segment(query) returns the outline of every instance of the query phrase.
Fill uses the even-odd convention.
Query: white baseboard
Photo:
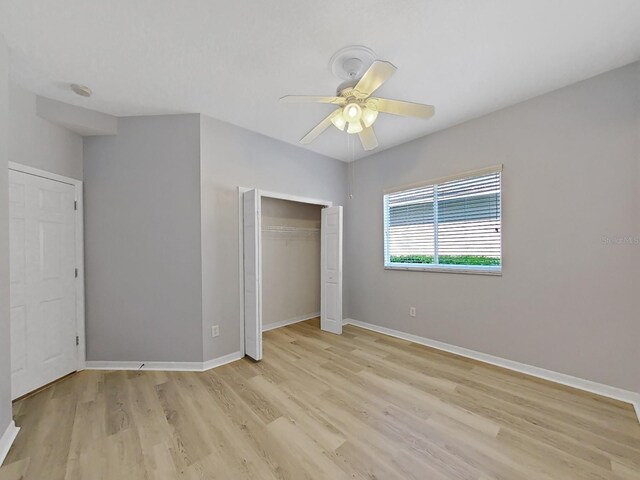
[[[123,370],[130,371],[134,370],[149,371],[179,371],[202,372],[238,360],[242,358],[241,352],[237,351],[230,354],[203,362],[173,362],[153,361],[149,362],[117,361],[87,361],[85,367],[88,370]]]
[[[350,324],[359,327],[444,351],[462,356],[547,380],[557,383],[632,404],[640,422],[640,394],[615,387],[548,370],[476,351],[415,335],[364,322],[348,318],[343,321],[344,325]]]
[[[262,331],[264,332],[279,328],[297,323],[315,318],[320,316],[320,312],[315,312],[317,313],[308,314],[297,317],[268,324],[263,326]]]
[[[209,360],[203,363],[202,371],[206,371],[241,359],[244,357],[239,350],[230,354],[224,356]]]
[[[135,370],[160,371],[202,371],[203,367],[203,362],[173,362],[153,361],[149,362],[133,361],[87,361],[85,367],[88,370],[124,370],[128,371]]]
[[[0,439],[0,467],[3,463],[20,429],[16,426],[14,421],[12,420],[7,427],[5,431]]]

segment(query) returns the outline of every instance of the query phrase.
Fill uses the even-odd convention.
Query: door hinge
[[[75,278],[78,278],[78,268],[75,268],[74,275],[75,273]]]
[[[76,346],[79,346],[79,336],[76,336],[75,339]]]
[[[79,209],[77,207],[77,201],[74,201],[74,210],[75,210]]]

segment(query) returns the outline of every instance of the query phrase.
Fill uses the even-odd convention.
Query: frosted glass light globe
[[[344,107],[343,111],[343,115],[346,121],[351,122],[358,122],[362,115],[362,109],[358,104],[354,103],[349,103]]]

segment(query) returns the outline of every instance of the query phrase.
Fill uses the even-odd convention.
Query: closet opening
[[[239,188],[240,211],[241,283],[241,327],[242,351],[255,360],[262,359],[262,336],[263,332],[319,317],[320,330],[336,334],[342,334],[342,244],[343,214],[341,206],[335,206],[329,201],[300,197],[254,189]]]
[[[268,197],[261,197],[262,266],[262,332],[268,331],[303,321],[317,319],[319,329],[320,303],[320,262],[321,244],[320,231],[322,206]]]

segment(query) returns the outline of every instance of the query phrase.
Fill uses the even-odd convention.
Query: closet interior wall
[[[318,316],[320,311],[320,238],[321,206],[264,197],[262,197],[262,248],[263,330],[267,330],[283,325]]]

